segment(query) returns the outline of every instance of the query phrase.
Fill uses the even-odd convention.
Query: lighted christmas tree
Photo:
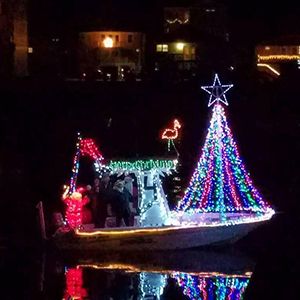
[[[268,204],[264,201],[259,193],[253,185],[249,175],[240,157],[237,147],[230,129],[227,122],[224,109],[221,103],[228,105],[225,94],[233,85],[221,85],[217,73],[212,86],[204,86],[203,89],[210,94],[209,106],[213,105],[213,111],[205,142],[200,159],[183,198],[178,204],[177,210],[189,212],[217,212],[221,213],[238,212],[263,213],[271,210]]]

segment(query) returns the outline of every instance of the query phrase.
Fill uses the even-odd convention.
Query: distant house
[[[101,31],[81,32],[79,35],[79,64],[80,72],[85,76],[92,74],[97,77],[105,79],[110,79],[121,80],[126,79],[127,74],[135,75],[142,71],[141,70],[144,62],[145,40],[145,35],[140,32],[118,31],[110,30],[112,31]]]
[[[28,75],[28,53],[32,50],[28,46],[28,26],[26,8],[27,4],[27,0],[17,0],[13,1],[9,0],[0,0],[0,72],[0,76],[8,76],[12,75],[20,77]]]
[[[227,68],[230,66],[228,59],[228,48],[229,34],[227,30],[227,16],[225,6],[215,1],[190,1],[190,4],[185,6],[164,7],[164,33],[157,37],[154,52],[156,53],[155,66],[156,70],[166,69],[169,70],[188,73],[203,68],[212,69],[216,67]]]
[[[256,51],[257,67],[259,71],[267,73],[273,77],[277,77],[281,75],[282,70],[289,66],[293,66],[291,67],[300,69],[300,36],[285,36],[274,40],[261,43],[261,44],[256,46]]]

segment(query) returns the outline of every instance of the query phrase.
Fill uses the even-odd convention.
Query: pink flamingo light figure
[[[168,151],[170,151],[170,148],[171,142],[174,148],[178,155],[178,152],[175,146],[174,141],[176,139],[177,139],[179,134],[178,129],[182,128],[181,127],[181,125],[177,119],[174,119],[173,124],[174,122],[173,129],[167,128],[163,131],[161,138],[163,139],[167,139],[168,141]]]

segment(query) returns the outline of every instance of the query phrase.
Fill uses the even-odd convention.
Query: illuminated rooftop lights
[[[179,43],[176,43],[176,48],[178,51],[182,51],[185,45],[185,44],[181,42],[177,42]]]
[[[257,55],[257,57],[258,61],[262,61],[279,60],[283,61],[286,60],[296,60],[300,59],[300,55]]]
[[[260,63],[258,63],[257,66],[260,67],[265,67],[278,76],[280,76],[280,72],[279,72],[274,68],[268,64]]]
[[[176,18],[172,20],[170,19],[166,19],[166,22],[170,24],[173,24],[177,22],[177,23],[181,24],[185,24],[189,22],[189,18],[184,19],[186,20],[181,20],[177,18]]]
[[[103,40],[103,44],[105,48],[112,48],[113,46],[113,39],[111,37],[107,37]]]

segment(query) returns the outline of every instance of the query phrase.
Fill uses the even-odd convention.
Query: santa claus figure
[[[82,195],[82,189],[77,189],[77,191],[76,191],[71,194],[64,195],[63,200],[65,203],[67,207],[66,208],[66,220],[68,225],[73,229],[79,228],[82,224],[83,212],[83,207],[89,202],[89,198],[85,196],[84,198]]]

